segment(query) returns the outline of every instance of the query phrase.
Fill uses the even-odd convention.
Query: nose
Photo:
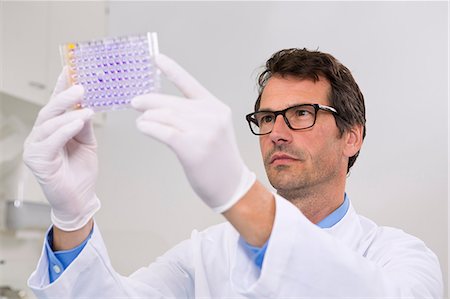
[[[278,115],[275,120],[273,128],[271,133],[269,134],[271,139],[273,143],[277,144],[290,143],[292,140],[292,131],[287,125],[282,115]]]

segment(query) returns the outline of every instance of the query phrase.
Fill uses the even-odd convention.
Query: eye
[[[260,123],[269,123],[273,121],[273,115],[266,115],[262,117],[260,121]]]
[[[300,107],[298,108],[297,108],[293,111],[296,118],[297,117],[301,118],[304,117],[308,117],[312,115],[312,112],[310,110]]]
[[[274,120],[274,115],[271,113],[258,113],[255,117],[257,121],[258,125],[263,125],[268,123],[272,123]]]

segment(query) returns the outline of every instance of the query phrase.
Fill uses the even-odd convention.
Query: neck
[[[278,190],[278,193],[296,206],[311,222],[316,224],[328,216],[342,204],[344,200],[345,183],[341,188],[333,188],[330,190],[324,190],[322,187],[319,192],[310,189],[306,190]]]

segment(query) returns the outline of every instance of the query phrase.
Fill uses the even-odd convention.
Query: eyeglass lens
[[[284,111],[276,112],[261,111],[253,114],[257,124],[253,123],[252,129],[255,133],[259,134],[263,134],[268,133],[272,130],[277,116],[279,114],[283,115],[285,122],[287,118],[287,125],[293,129],[302,129],[310,127],[314,124],[315,120],[316,111],[314,106],[310,105],[303,105],[299,106],[292,107]]]

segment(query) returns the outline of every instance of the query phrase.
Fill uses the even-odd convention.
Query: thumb
[[[82,129],[83,123],[82,119],[77,119],[65,125],[58,129],[55,133],[50,136],[41,144],[42,148],[42,152],[45,152],[45,156],[49,159],[54,159],[58,153],[67,143],[74,136]]]
[[[155,58],[155,62],[158,67],[164,74],[186,97],[190,99],[208,97],[212,97],[208,90],[204,87],[190,74],[182,67],[176,62],[167,56],[163,54],[158,54]]]
[[[96,144],[96,140],[93,128],[93,123],[92,119],[90,119],[86,121],[85,122],[82,129],[81,130],[74,138],[76,141],[82,144],[95,146]]]
[[[66,65],[62,70],[58,78],[54,89],[51,97],[53,98],[60,93],[66,89],[70,86],[68,70],[68,68]]]

